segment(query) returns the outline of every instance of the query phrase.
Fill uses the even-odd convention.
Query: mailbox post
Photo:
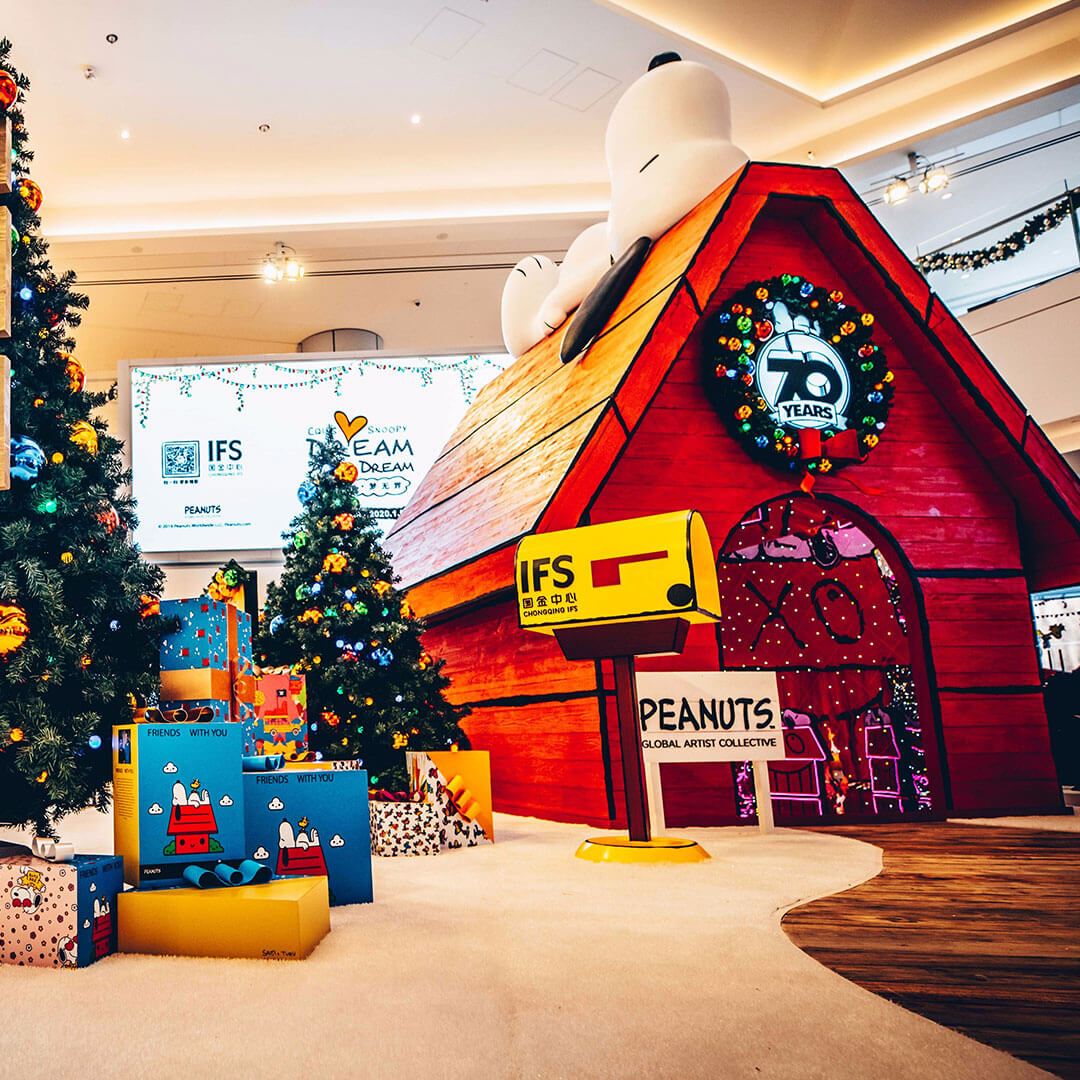
[[[718,588],[711,543],[701,514],[688,510],[528,536],[518,544],[515,562],[519,623],[523,629],[553,635],[567,659],[611,659],[614,668],[615,694],[629,838],[598,838],[585,843],[577,854],[600,861],[694,861],[707,857],[693,841],[651,837],[637,705],[635,656],[682,652],[690,624],[717,622],[720,613]]]

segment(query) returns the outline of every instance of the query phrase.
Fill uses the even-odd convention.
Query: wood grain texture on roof
[[[557,357],[564,330],[543,340],[483,389],[387,537],[386,545],[405,587],[420,586],[425,614],[469,602],[513,581],[505,572],[514,542],[525,533],[577,526],[649,405],[761,214],[799,217],[809,234],[858,288],[913,328],[913,355],[936,392],[963,421],[965,432],[1018,504],[1023,519],[1031,525],[1032,579],[1048,584],[1080,575],[1080,484],[993,367],[837,171],[812,167],[751,164],[736,174],[658,240],[637,278],[588,353],[564,366]]]

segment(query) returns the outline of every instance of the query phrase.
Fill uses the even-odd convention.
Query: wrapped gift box
[[[120,857],[100,855],[77,855],[72,862],[52,862],[35,857],[25,848],[18,854],[0,854],[0,887],[5,901],[0,909],[0,959],[3,963],[51,967],[84,967],[117,949],[116,897],[123,887],[123,861]]]
[[[372,902],[370,818],[368,808],[367,771],[300,770],[244,773],[245,818],[248,856],[268,865],[277,877],[327,875],[331,905]]]
[[[369,803],[370,813],[371,853],[377,856],[424,855],[437,855],[441,847],[442,814],[434,803],[371,799]]]
[[[255,681],[253,671],[250,615],[231,604],[204,596],[192,599],[161,601],[161,615],[180,619],[180,630],[163,638],[160,650],[161,684],[161,708],[204,705],[215,709],[215,719],[245,722],[254,718]]]
[[[245,753],[254,754],[283,753],[288,761],[298,761],[308,753],[308,729],[306,709],[306,684],[303,676],[294,676],[287,672],[265,673],[256,679],[250,718],[245,721]]]
[[[114,850],[124,858],[124,879],[136,887],[149,888],[176,885],[189,864],[211,867],[219,861],[245,858],[243,795],[241,764],[242,730],[238,723],[176,723],[165,725],[145,723],[113,727]]]
[[[441,812],[441,843],[443,847],[457,848],[493,842],[494,838],[491,789],[490,756],[488,751],[406,752],[411,794],[436,805]]]
[[[212,957],[236,957],[278,959],[303,959],[330,930],[327,882],[326,877],[304,877],[261,884],[208,890],[189,888],[122,892],[117,899],[120,952]]]

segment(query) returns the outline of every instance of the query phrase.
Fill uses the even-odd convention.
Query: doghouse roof
[[[643,268],[588,353],[565,366],[558,357],[562,333],[551,334],[484,387],[387,537],[386,545],[415,609],[424,614],[446,611],[512,585],[514,547],[523,534],[577,526],[622,451],[760,214],[797,215],[854,288],[881,313],[905,318],[928,345],[926,369],[919,372],[979,446],[985,460],[1016,501],[1027,530],[1025,560],[1032,583],[1047,587],[1080,575],[1080,481],[958,322],[837,170],[752,163],[732,177],[657,241]]]

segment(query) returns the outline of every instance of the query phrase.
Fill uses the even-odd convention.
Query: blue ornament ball
[[[403,701],[403,696],[399,694],[395,696],[395,702],[400,703]]]
[[[300,486],[297,491],[297,496],[300,502],[304,505],[310,504],[315,498],[317,494],[317,487],[311,480],[305,480]]]
[[[809,281],[805,281],[800,285],[799,292],[802,297],[807,298],[811,296],[814,291],[814,286]]]
[[[394,656],[393,652],[387,647],[379,647],[372,651],[370,658],[383,667],[389,666],[392,663]]]
[[[88,740],[88,744],[90,748],[96,750],[100,748],[102,744],[102,740],[100,736],[94,733]]]
[[[355,591],[351,589],[347,589],[344,593],[344,596],[346,600],[350,601],[354,600],[356,595]]]
[[[768,445],[769,441],[765,436],[758,435],[755,440],[756,444],[760,448],[764,448]]]
[[[114,632],[119,630],[120,624],[118,620],[114,619],[109,622],[109,629]]]
[[[285,621],[284,617],[281,614],[274,616],[269,625],[269,631],[271,635],[276,634],[280,628],[284,625]]]
[[[310,587],[310,593],[313,595],[318,595],[322,590],[322,584],[319,582],[314,582]]]
[[[30,481],[37,478],[41,468],[46,464],[46,458],[40,446],[32,439],[27,436],[16,436],[11,439],[10,447],[11,459],[10,472],[12,477],[24,481]]]
[[[20,299],[26,302],[32,299],[33,293],[29,287],[23,286],[19,292]]]
[[[321,468],[321,473],[324,475],[328,475],[332,471],[332,467],[328,464],[324,464]]]

